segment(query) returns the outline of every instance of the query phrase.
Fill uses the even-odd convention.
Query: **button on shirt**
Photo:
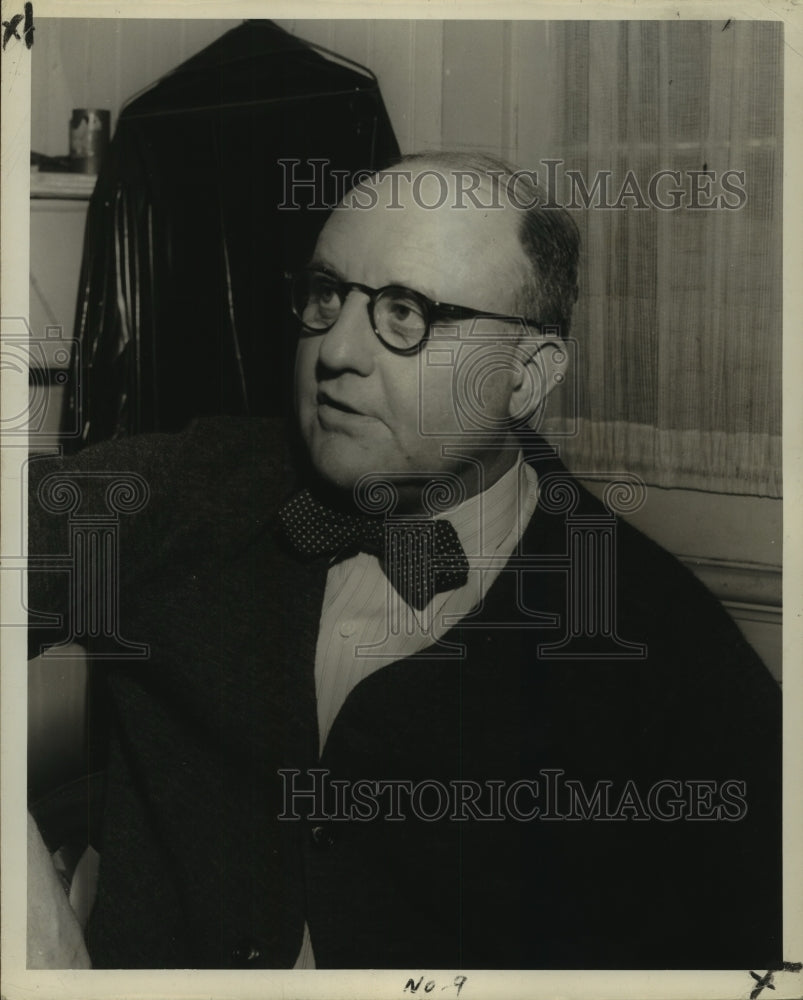
[[[461,588],[437,594],[421,612],[409,607],[393,589],[375,556],[360,552],[333,565],[327,574],[315,659],[315,674],[320,750],[324,746],[333,722],[352,689],[364,678],[384,666],[414,654],[435,643],[480,603],[520,541],[537,505],[537,476],[520,451],[513,466],[492,486],[439,516],[453,524],[469,562],[468,580]],[[315,968],[307,924],[296,968]]]

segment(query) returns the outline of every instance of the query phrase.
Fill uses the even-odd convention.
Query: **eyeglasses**
[[[287,272],[284,277],[289,281],[293,314],[301,321],[304,330],[312,334],[325,333],[337,322],[348,295],[355,289],[368,297],[368,315],[375,334],[387,350],[400,355],[411,355],[420,351],[427,340],[432,326],[445,320],[484,318],[517,323],[523,322],[540,330],[541,324],[535,320],[495,313],[434,301],[420,293],[402,286],[391,285],[375,289],[360,283],[343,281],[328,271],[312,268],[295,272]]]

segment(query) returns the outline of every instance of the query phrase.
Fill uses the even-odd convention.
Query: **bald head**
[[[343,262],[352,274],[358,257],[365,266],[364,283],[376,288],[391,284],[409,286],[435,300],[459,304],[479,310],[519,313],[522,286],[528,281],[530,265],[518,236],[519,214],[508,205],[491,208],[468,202],[461,208],[454,207],[461,199],[459,176],[424,165],[414,171],[392,169],[377,174],[353,188],[331,216],[319,240],[314,260],[319,264],[335,258]],[[490,180],[486,194],[492,196]]]
[[[375,182],[381,179],[385,202],[390,211],[401,211],[402,204],[437,213],[470,214],[472,209],[478,210],[483,218],[505,215],[517,238],[524,260],[524,268],[507,274],[506,283],[519,281],[513,292],[515,308],[521,315],[537,319],[540,324],[556,328],[562,338],[569,334],[573,306],[577,297],[579,234],[573,219],[564,209],[550,204],[547,193],[539,184],[533,171],[515,169],[503,161],[483,154],[456,152],[429,152],[403,156],[397,163],[353,188],[343,201],[365,211],[377,202],[380,190]]]

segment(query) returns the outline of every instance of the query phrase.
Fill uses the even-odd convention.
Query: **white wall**
[[[125,101],[241,22],[237,20],[202,20],[180,21],[149,18],[136,19],[110,18],[36,18],[36,44],[32,50],[32,90],[31,149],[50,156],[67,155],[69,148],[69,124],[72,108],[88,107],[105,108],[111,111],[113,129]]]

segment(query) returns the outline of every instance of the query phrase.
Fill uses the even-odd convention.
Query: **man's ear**
[[[542,406],[551,391],[565,382],[568,368],[568,352],[563,341],[557,336],[538,336],[521,340],[518,345],[518,364],[513,383],[509,406],[509,416],[518,425],[529,422]]]

